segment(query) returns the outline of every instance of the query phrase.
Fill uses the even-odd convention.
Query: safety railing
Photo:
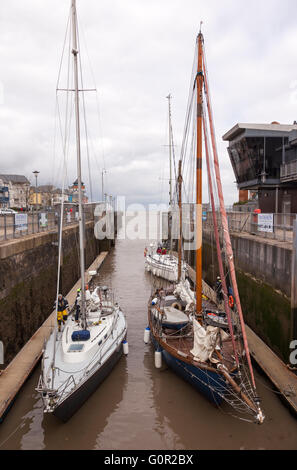
[[[297,214],[268,214],[263,216],[263,214],[232,212],[231,211],[227,213],[229,228],[230,232],[237,233],[246,233],[268,239],[276,240],[284,242],[293,242],[293,224]],[[212,213],[208,211],[206,220],[203,223],[203,227],[205,231],[213,231],[213,222]],[[220,215],[218,212],[217,216],[220,220]]]
[[[33,234],[45,232],[53,232],[58,231],[58,229],[60,218],[60,213],[57,211],[41,211],[37,212],[29,213],[22,212],[15,214],[0,214],[0,242],[13,239],[18,239]],[[65,209],[63,217],[63,226],[67,226],[72,225],[78,222],[78,212],[74,209]],[[85,220],[87,221],[94,220],[94,213],[91,206],[84,212]]]
[[[297,160],[295,160],[287,163],[281,166],[280,173],[281,182],[282,181],[296,181],[297,177]]]

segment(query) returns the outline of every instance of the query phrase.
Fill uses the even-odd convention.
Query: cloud
[[[259,1],[230,0],[205,2],[201,0],[100,0],[77,0],[81,31],[80,36],[85,74],[84,86],[98,88],[99,109],[93,92],[88,92],[86,99],[94,193],[97,199],[101,197],[101,171],[104,166],[107,170],[105,183],[108,194],[127,196],[129,202],[165,202],[168,197],[167,116],[167,94],[173,93],[172,115],[177,157],[181,146],[196,36],[202,19],[223,183],[227,206],[237,200],[238,196],[233,172],[222,135],[238,122],[270,122],[276,120],[283,123],[291,123],[297,118],[294,82],[297,78],[296,62],[294,58],[297,36],[295,24],[297,5],[290,0],[285,0]],[[60,184],[58,177],[61,173],[61,144],[57,144],[59,133],[55,128],[55,92],[62,48],[70,4],[70,0],[25,0],[11,0],[1,4],[0,25],[0,44],[1,82],[3,86],[3,102],[0,106],[0,173],[23,173],[33,181],[32,171],[40,170],[38,182]],[[75,135],[72,129],[67,182],[71,184],[76,175],[74,139]],[[86,148],[83,137],[83,180],[88,184]],[[61,113],[65,105],[65,96],[61,101]],[[65,85],[65,69],[62,80]],[[84,132],[82,117],[82,137]]]

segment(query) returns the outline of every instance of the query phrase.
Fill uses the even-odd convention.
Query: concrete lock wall
[[[30,236],[20,240],[6,243],[0,247],[0,339],[4,345],[5,367],[41,325],[52,311],[56,295],[56,291],[58,256],[57,233],[49,233]],[[74,226],[63,230],[63,260],[61,280],[61,292],[65,295],[80,277],[79,260],[79,242],[78,227]],[[111,245],[110,240],[97,241],[94,236],[94,222],[86,222],[86,268],[91,264],[101,251],[108,251]]]
[[[253,238],[242,235],[231,234],[231,237],[235,260],[236,271],[239,290],[245,321],[281,359],[287,362],[291,352],[289,348],[291,337],[292,314],[290,297],[291,293],[292,247]],[[203,248],[203,273],[206,281],[214,286],[218,270],[215,243],[210,233],[206,231],[204,235]]]

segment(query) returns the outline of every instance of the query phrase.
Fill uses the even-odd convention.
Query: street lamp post
[[[37,171],[33,171],[35,172],[31,172],[35,175],[36,181],[36,209],[37,207],[37,186],[38,188],[37,182],[38,174],[41,172]]]
[[[37,188],[37,182],[38,174],[41,172],[37,171],[34,171],[33,174],[35,175],[36,181],[36,190]]]

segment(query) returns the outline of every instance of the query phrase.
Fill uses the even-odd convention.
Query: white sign
[[[15,214],[15,229],[16,231],[20,231],[27,230],[28,228],[28,218],[27,214],[19,213],[20,214]]]
[[[71,223],[71,214],[69,211],[67,214],[67,223]]]
[[[46,227],[48,226],[48,222],[47,215],[46,213],[41,213],[40,216],[40,221],[39,219],[40,227]]]
[[[261,232],[273,233],[274,231],[274,214],[259,214],[258,217],[258,231]]]

